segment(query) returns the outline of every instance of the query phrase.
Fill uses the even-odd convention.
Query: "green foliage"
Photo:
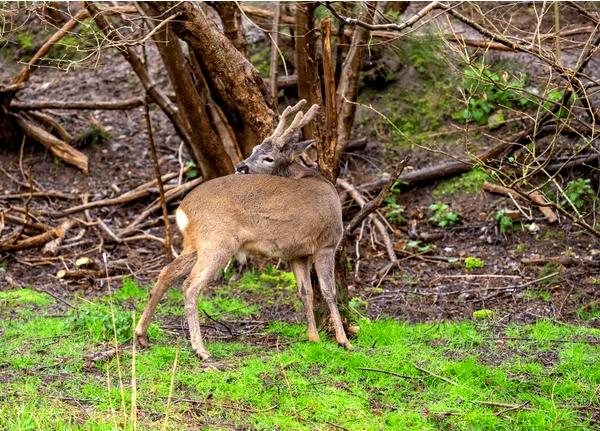
[[[511,77],[507,71],[494,71],[484,65],[478,66],[469,65],[463,72],[462,91],[467,99],[465,108],[452,114],[454,119],[465,122],[476,122],[480,124],[486,124],[494,112],[500,107],[513,107],[518,106],[523,107],[534,104],[529,98],[523,96],[522,90],[527,80],[525,75]],[[499,115],[492,118],[491,127],[496,127],[504,122],[504,118]]]
[[[33,37],[31,34],[24,32],[19,32],[17,35],[17,39],[21,49],[25,51],[29,51],[33,49],[34,48],[34,44]]]
[[[494,216],[495,221],[498,223],[499,230],[501,234],[505,234],[507,231],[512,230],[513,226],[513,221],[511,217],[507,216],[505,210],[497,210]]]
[[[600,301],[594,300],[582,307],[577,311],[577,315],[579,319],[587,321],[600,321]]]
[[[488,173],[480,166],[476,166],[467,172],[457,177],[442,181],[436,186],[433,192],[433,197],[438,197],[444,195],[451,195],[460,192],[478,193],[484,185],[484,183],[488,181],[490,177]]]
[[[69,64],[87,59],[94,51],[98,49],[104,38],[102,31],[98,28],[93,19],[89,19],[79,23],[79,32],[69,34],[65,36],[51,48],[47,56],[49,60],[60,65],[64,63]]]
[[[539,282],[541,284],[544,286],[554,283],[558,280],[558,274],[551,276],[552,274],[561,272],[557,264],[550,262],[545,263],[540,269],[538,274],[538,278],[549,277]]]
[[[446,71],[446,66],[443,60],[442,55],[443,43],[440,38],[432,34],[427,34],[425,37],[417,39],[408,38],[400,47],[399,55],[403,63],[408,63],[425,79],[431,81],[443,79]]]
[[[389,221],[398,225],[402,224],[405,220],[404,214],[405,208],[398,203],[395,196],[390,196],[385,199],[385,208],[384,206],[385,214],[385,218]]]
[[[420,254],[424,254],[432,251],[436,248],[435,244],[426,243],[422,243],[422,241],[418,240],[412,240],[407,242],[405,248],[408,250],[415,250]]]
[[[256,68],[260,72],[262,76],[268,77],[270,73],[270,47],[266,47],[250,56],[250,61]]]
[[[188,168],[188,169],[185,174],[187,178],[192,179],[197,178],[199,175],[199,168],[198,170],[196,163],[192,160],[190,160],[185,163],[185,167]]]
[[[147,291],[139,286],[139,284],[133,279],[129,277],[125,277],[122,281],[122,286],[112,297],[118,301],[123,301],[131,299],[145,299],[147,295]]]
[[[368,306],[368,301],[359,297],[354,297],[350,299],[349,304],[350,310],[351,310],[355,313],[361,317],[363,317],[366,313]]]
[[[473,312],[473,318],[479,320],[486,320],[491,319],[494,315],[494,311],[489,309],[481,309]]]
[[[53,302],[53,299],[47,294],[38,292],[30,288],[22,288],[16,290],[0,291],[0,310],[5,309],[24,304],[30,304],[40,306],[45,306]]]
[[[459,213],[451,211],[449,206],[447,204],[439,203],[436,203],[429,205],[428,209],[430,214],[429,221],[433,223],[442,228],[448,227],[454,225],[459,221],[460,217]]]
[[[527,249],[527,245],[522,243],[521,243],[517,245],[515,249],[515,252],[519,254],[523,254]]]
[[[482,259],[474,257],[469,256],[465,258],[464,263],[465,269],[470,270],[483,268],[485,266],[485,262]]]
[[[257,314],[258,310],[257,305],[249,304],[245,301],[236,298],[232,298],[225,294],[221,294],[213,298],[202,298],[199,302],[199,309],[214,318],[223,316],[242,317],[249,317]]]
[[[77,310],[72,312],[67,320],[68,324],[73,331],[78,331],[87,334],[94,342],[107,341],[113,340],[116,337],[119,342],[126,342],[132,338],[132,315],[131,313],[116,307],[112,308],[106,304],[89,302],[83,305]]]
[[[74,145],[77,147],[84,147],[92,145],[100,144],[108,141],[112,138],[111,134],[103,127],[97,124],[92,124],[86,129],[77,137],[74,140]]]
[[[579,211],[585,207],[595,198],[595,194],[591,185],[590,179],[579,178],[569,182],[564,190],[565,198],[560,204],[568,210],[572,207],[568,204],[570,203]]]
[[[187,341],[176,338],[153,340],[153,346],[135,353],[136,379],[132,376],[133,352],[127,349],[89,369],[85,367],[87,354],[105,350],[107,344],[90,337],[89,332],[73,328],[67,317],[32,318],[21,303],[9,317],[0,317],[0,366],[2,370],[2,402],[0,406],[0,429],[7,431],[49,429],[106,430],[131,429],[131,385],[137,385],[136,429],[197,429],[199,420],[189,412],[197,404],[184,399],[203,401],[202,414],[208,429],[304,430],[329,429],[331,423],[348,430],[374,431],[382,429],[425,430],[449,429],[480,430],[594,430],[593,413],[578,408],[594,399],[600,375],[597,365],[600,346],[580,341],[600,337],[600,330],[538,321],[533,325],[511,324],[505,331],[490,324],[491,310],[475,310],[473,321],[411,324],[387,319],[371,321],[362,318],[353,351],[342,350],[329,337],[318,343],[305,342],[306,325],[272,321],[266,329],[265,344],[259,337],[224,343],[209,339],[206,344],[223,371],[207,371],[194,355]],[[119,294],[124,298],[136,299],[140,291],[133,281],[126,281]],[[82,308],[106,307],[106,298],[90,303],[74,298],[73,303]],[[527,409],[516,409],[507,415],[500,402],[517,406],[527,402]],[[358,313],[365,309],[365,301],[353,301]],[[553,362],[540,362],[540,352],[547,352]],[[172,382],[178,402],[168,401]],[[500,336],[520,338],[499,343],[494,339]],[[572,343],[552,342],[567,339]]]

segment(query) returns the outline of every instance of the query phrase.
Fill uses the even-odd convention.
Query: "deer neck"
[[[278,176],[286,177],[288,178],[299,179],[307,177],[315,177],[319,178],[321,176],[317,169],[315,168],[305,166],[297,162],[295,162],[284,168],[282,171],[274,173]]]

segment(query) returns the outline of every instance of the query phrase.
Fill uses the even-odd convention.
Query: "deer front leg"
[[[291,264],[296,280],[298,287],[299,293],[304,304],[307,319],[308,329],[308,341],[315,342],[319,341],[319,336],[314,315],[312,286],[310,276],[310,263],[308,258],[302,258],[291,261]]]
[[[315,255],[314,263],[318,278],[321,291],[328,306],[335,331],[336,340],[339,344],[347,349],[351,349],[353,347],[348,340],[344,329],[336,301],[336,294],[334,268],[335,259],[333,249],[326,249]]]

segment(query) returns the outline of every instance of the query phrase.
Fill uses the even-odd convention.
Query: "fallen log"
[[[47,109],[78,110],[123,110],[130,109],[144,105],[144,97],[134,97],[134,98],[112,101],[94,101],[84,100],[72,101],[46,100],[25,102],[17,101],[12,102],[11,108],[15,110],[21,110],[25,111]]]
[[[16,115],[16,120],[25,135],[46,147],[55,155],[65,162],[74,166],[82,170],[84,174],[88,175],[88,160],[87,156],[56,137],[45,130],[17,116]]]
[[[13,244],[9,244],[8,241],[0,244],[0,252],[10,252],[28,249],[33,248],[37,248],[41,247],[50,241],[65,234],[65,229],[62,224],[61,226],[55,228],[38,235],[31,237],[25,239]]]

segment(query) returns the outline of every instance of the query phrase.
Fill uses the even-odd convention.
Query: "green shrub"
[[[579,178],[575,180],[570,181],[564,191],[565,197],[561,204],[568,209],[570,207],[569,202],[576,208],[580,210],[587,206],[595,196],[594,192],[590,184],[591,183],[590,179]]]
[[[459,213],[451,211],[449,206],[447,204],[439,203],[433,203],[428,208],[430,213],[430,217],[428,220],[433,223],[440,227],[448,227],[458,223],[460,217]]]
[[[466,269],[469,270],[484,268],[485,264],[483,260],[478,258],[469,256],[465,258],[464,264]]]
[[[505,210],[499,210],[495,213],[494,218],[495,220],[498,224],[499,230],[501,234],[503,234],[510,230],[512,230],[513,225],[513,221],[511,217],[507,216]]]

